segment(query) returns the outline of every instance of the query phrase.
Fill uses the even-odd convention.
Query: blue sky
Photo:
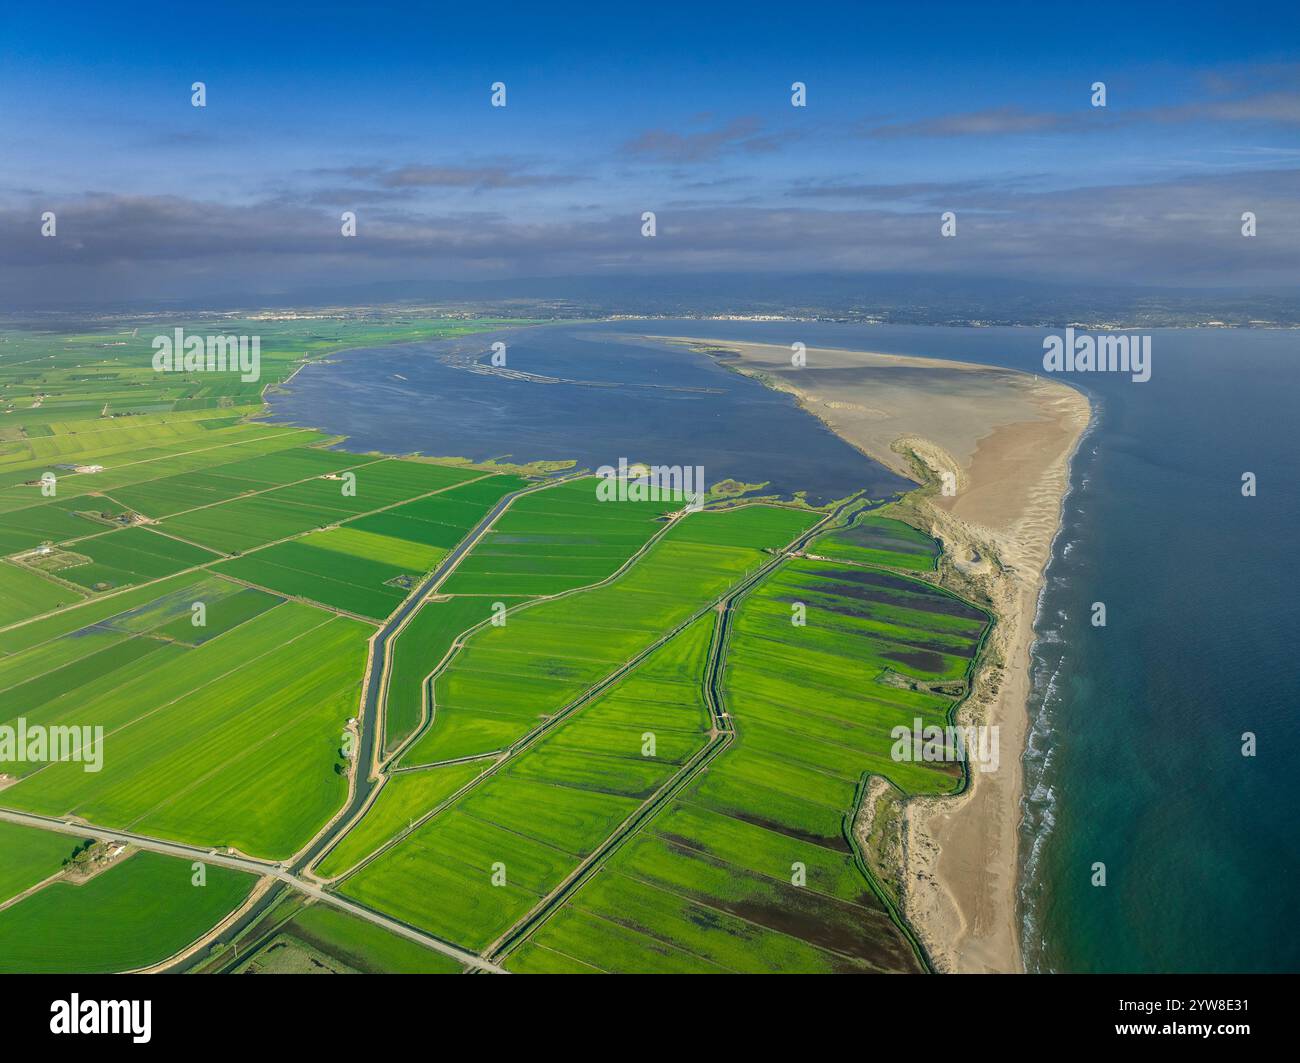
[[[378,280],[699,271],[893,271],[1037,278],[1065,283],[1272,287],[1296,284],[1300,234],[1300,19],[1293,4],[751,5],[660,4],[646,10],[574,5],[324,5],[281,12],[272,4],[68,6],[0,15],[0,282],[36,297],[172,297]],[[1258,213],[1259,237],[1244,243],[1238,230],[1244,209]],[[358,238],[344,242],[337,219],[344,209],[358,213]],[[639,236],[641,211],[656,211],[660,234],[651,242]],[[958,239],[939,241],[939,214],[957,212]],[[59,235],[40,239],[39,216],[55,210]],[[489,106],[491,82],[506,82],[508,107]],[[807,83],[808,107],[790,107],[791,82]],[[208,107],[190,106],[190,83],[207,83]],[[1092,82],[1106,82],[1107,108],[1090,106]]]

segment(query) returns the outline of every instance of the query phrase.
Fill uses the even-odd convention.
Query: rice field
[[[404,581],[430,571],[498,499],[527,481],[478,469],[324,449],[339,441],[308,429],[249,423],[262,408],[262,389],[286,379],[304,359],[369,342],[464,334],[496,323],[415,321],[398,325],[363,322],[256,322],[264,338],[261,382],[242,382],[233,374],[159,374],[151,369],[148,326],[57,336],[6,331],[0,357],[0,652],[0,724],[103,727],[102,769],[5,753],[3,805],[273,858],[287,858],[300,849],[342,805],[348,788],[343,732],[357,712],[371,626],[336,614],[346,608],[379,619],[407,594]],[[245,896],[253,880],[209,868],[207,890],[189,888],[189,864],[140,852],[79,886],[58,881],[0,913],[0,968],[22,971],[126,969],[165,958],[204,932]],[[331,938],[360,969],[448,970],[443,957],[353,921],[312,912],[295,931],[320,943]],[[0,903],[57,871],[77,839],[0,823]],[[214,572],[223,559],[248,562],[265,553],[266,587]],[[328,609],[285,599],[318,597]],[[182,873],[186,892],[176,893],[173,870]]]
[[[447,594],[482,594],[500,597],[548,595],[599,582],[612,574],[663,527],[665,516],[682,504],[667,502],[601,501],[596,495],[597,477],[584,477],[522,496],[513,503],[440,589]]]
[[[288,596],[302,598],[369,619],[382,621],[447,554],[448,549],[429,540],[437,539],[453,547],[518,481],[512,477],[485,477],[460,486],[439,489],[437,494],[353,521],[259,549],[215,566],[218,572]],[[426,518],[436,513],[443,518],[437,522],[410,515],[414,506]],[[448,472],[464,474],[464,470],[444,469]],[[418,466],[443,470],[439,466]]]
[[[371,620],[381,620],[395,609],[412,590],[424,570],[376,561],[354,555],[343,557],[339,552],[321,548],[311,543],[312,535],[302,539],[283,543],[215,566],[217,572],[278,593],[315,602]]]
[[[919,962],[849,838],[867,776],[880,775],[906,794],[951,792],[962,782],[959,764],[895,760],[892,727],[946,723],[988,627],[984,612],[928,583],[883,570],[792,558],[768,575],[737,607],[722,683],[724,701],[735,728],[735,740],[634,838],[615,852],[588,881],[507,956],[508,969],[522,972],[635,971],[680,972],[759,971],[813,972],[918,970]],[[897,569],[921,553],[905,538],[881,562]]]
[[[325,471],[310,478],[250,495],[179,513],[163,520],[159,527],[173,535],[226,554],[238,553],[342,522],[362,514],[392,506],[482,476],[475,470],[390,459],[369,461],[354,455],[349,469]],[[293,473],[283,470],[279,482],[284,483]]]
[[[104,509],[101,499],[77,498],[61,498],[0,513],[0,551],[11,553],[31,550],[47,542],[57,542],[105,531],[108,526],[95,517]]]
[[[112,490],[113,500],[131,510],[156,519],[234,499],[242,495],[265,491],[300,480],[304,480],[342,471],[375,460],[335,451],[306,448],[294,448],[246,459],[231,453],[231,460],[200,471],[190,471]]]
[[[101,610],[78,619],[76,609],[51,617],[35,641],[0,658],[5,723],[21,715],[32,725],[103,727],[103,770],[88,773],[81,762],[0,764],[20,781],[3,792],[8,807],[55,816],[80,815],[90,821],[203,845],[228,845],[254,855],[283,858],[305,843],[341,804],[347,789],[339,751],[345,724],[356,712],[369,627],[306,605],[283,601],[204,573],[165,594],[104,616]],[[196,600],[207,607],[206,628],[194,627]]]
[[[471,761],[447,766],[397,773],[390,777],[363,818],[317,866],[317,872],[324,877],[335,877],[347,871],[412,825],[415,821],[447,799],[490,767],[490,761]]]
[[[45,577],[39,573],[11,563],[0,561],[0,627],[44,613],[81,600],[82,595]]]
[[[817,537],[810,547],[810,553],[834,559],[918,571],[934,570],[941,550],[938,543],[929,536],[901,521],[875,512],[860,511],[846,528],[833,530]]]
[[[147,527],[131,527],[76,541],[72,546],[52,555],[57,562],[50,570],[60,578],[97,592],[148,582],[218,560],[217,554],[157,532]]]
[[[427,546],[447,550],[458,544],[504,495],[526,486],[528,482],[517,476],[497,474],[468,482],[352,521],[347,527]]]
[[[46,616],[0,629],[0,663],[6,656],[69,632],[92,626],[100,620],[127,612],[155,601],[164,600],[171,594],[199,583],[203,578],[203,573],[187,573],[160,580],[150,586],[129,588],[84,600],[73,607],[54,612]]]
[[[0,905],[59,872],[64,862],[84,840],[70,836],[0,820]]]
[[[205,430],[199,425],[191,425],[189,434],[153,445],[127,442],[121,447],[100,448],[88,443],[85,453],[72,457],[72,463],[83,457],[88,464],[103,464],[102,471],[79,473],[58,468],[58,462],[8,464],[0,456],[0,550],[13,551],[32,548],[43,541],[59,542],[94,530],[93,516],[136,511],[149,517],[218,500],[222,493],[204,489],[172,499],[181,482],[192,477],[204,485],[210,470],[215,474],[244,460],[323,442],[328,438],[310,431],[231,423],[216,430]],[[274,485],[241,478],[226,486],[234,493]],[[54,497],[43,496],[38,482],[47,471],[57,478]],[[164,484],[156,498],[131,493],[154,484]],[[130,502],[115,497],[118,492],[129,495]]]
[[[965,779],[959,763],[898,756],[893,728],[947,723],[964,694],[990,622],[986,613],[931,583],[941,545],[884,510],[861,512],[777,563],[726,613],[714,605],[816,522],[810,512],[759,503],[679,516],[680,503],[602,502],[588,477],[519,496],[390,642],[382,749],[402,752],[368,810],[316,866],[342,894],[520,972],[918,971],[924,964],[852,828],[869,779],[899,795],[952,793]],[[6,343],[0,362],[0,724],[103,727],[102,769],[19,757],[1,764],[4,806],[280,861],[299,853],[348,799],[347,731],[358,710],[370,636],[504,496],[532,481],[478,468],[326,449],[339,443],[313,431],[252,423],[264,384],[284,380],[302,360],[374,337],[411,338],[461,326],[269,323],[262,384],[213,375],[153,374],[145,340],[126,331],[109,345],[101,334]],[[114,972],[159,962],[196,939],[247,897],[253,878],[209,866],[207,887],[190,886],[190,863],[139,851],[78,886],[58,879],[0,912],[0,970]],[[457,962],[333,909],[299,903],[267,923],[244,967],[258,970],[459,971]],[[0,904],[57,873],[78,840],[0,822]],[[52,472],[58,490],[46,498],[37,481]]]
[[[430,599],[422,605],[392,643],[390,651],[392,656],[385,709],[385,750],[393,750],[416,729],[421,720],[426,677],[443,659],[458,636],[475,626],[490,620],[493,615],[491,600],[480,597],[462,596]]]
[[[708,740],[709,717],[700,684],[715,622],[709,613],[649,655],[631,676],[559,722],[525,751],[484,775],[468,791],[343,882],[343,893],[441,937],[473,949],[485,948],[525,916],[629,817],[669,781]],[[475,761],[479,773],[488,765]]]
[[[422,717],[425,678],[437,666],[458,636],[497,615],[496,609],[538,592],[545,583],[552,594],[606,580],[663,526],[664,505],[656,503],[601,503],[594,496],[594,478],[583,478],[521,495],[511,505],[440,586],[438,598],[425,604],[393,643],[393,662],[386,703],[385,749],[394,749],[418,726]],[[591,514],[598,514],[601,526],[592,528]],[[539,522],[552,526],[549,531],[537,532]],[[379,521],[391,515],[381,514],[366,520]],[[461,539],[469,527],[455,529]],[[512,491],[525,482],[510,483]]]
[[[801,511],[763,506],[749,506],[723,512],[693,513],[675,522],[632,568],[603,586],[532,604],[511,612],[504,627],[485,626],[475,631],[434,683],[434,721],[401,758],[409,766],[489,753],[511,745],[601,679],[702,610],[733,584],[771,559],[765,551],[785,544],[815,520]]]
[[[95,973],[129,971],[161,962],[190,944],[242,903],[254,885],[254,876],[208,864],[205,885],[195,886],[191,862],[144,851],[135,853],[82,884],[56,881],[0,912],[0,973]]]
[[[318,903],[306,907],[281,927],[276,935],[237,968],[235,973],[311,973],[458,974],[463,970],[454,959],[334,908]]]

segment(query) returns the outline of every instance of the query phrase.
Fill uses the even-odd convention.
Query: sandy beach
[[[897,869],[908,915],[939,970],[957,972],[1014,972],[1022,970],[1017,893],[1018,848],[1030,652],[1037,601],[1068,482],[1069,462],[1091,416],[1087,398],[1069,386],[1026,373],[959,362],[809,347],[804,367],[793,366],[790,347],[688,339],[695,348],[796,397],[800,404],[846,441],[898,473],[927,484],[905,502],[908,518],[944,541],[939,581],[991,608],[998,620],[959,721],[1000,727],[1001,761],[997,771],[972,774],[972,785],[960,796],[913,800],[906,807]]]

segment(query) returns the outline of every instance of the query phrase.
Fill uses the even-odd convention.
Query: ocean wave
[[[1059,735],[1055,726],[1055,710],[1060,703],[1062,674],[1068,674],[1068,659],[1064,650],[1051,648],[1066,644],[1062,626],[1069,621],[1067,595],[1076,578],[1087,572],[1087,564],[1074,554],[1082,539],[1087,515],[1079,494],[1091,482],[1081,466],[1090,464],[1101,449],[1095,437],[1100,419],[1100,406],[1094,406],[1093,415],[1075,453],[1069,485],[1061,504],[1061,521],[1051,545],[1050,558],[1036,604],[1030,675],[1029,722],[1022,761],[1024,788],[1021,804],[1021,858],[1018,891],[1022,928],[1021,943],[1024,966],[1029,971],[1045,969],[1049,944],[1043,924],[1050,886],[1043,874],[1044,855],[1057,824],[1059,800],[1054,780]]]

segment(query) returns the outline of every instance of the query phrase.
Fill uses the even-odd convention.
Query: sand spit
[[[1017,904],[1018,843],[1030,657],[1037,601],[1068,484],[1069,462],[1091,416],[1087,399],[1072,387],[1026,373],[960,362],[809,347],[804,368],[793,367],[788,346],[685,339],[737,369],[789,393],[842,438],[896,472],[928,484],[905,502],[909,517],[943,541],[945,550],[940,581],[993,609],[998,621],[959,721],[1000,727],[1001,763],[997,772],[972,772],[972,786],[960,797],[914,800],[907,805],[900,870],[906,913],[941,971],[1022,971]],[[950,497],[941,492],[945,478],[956,490]]]

